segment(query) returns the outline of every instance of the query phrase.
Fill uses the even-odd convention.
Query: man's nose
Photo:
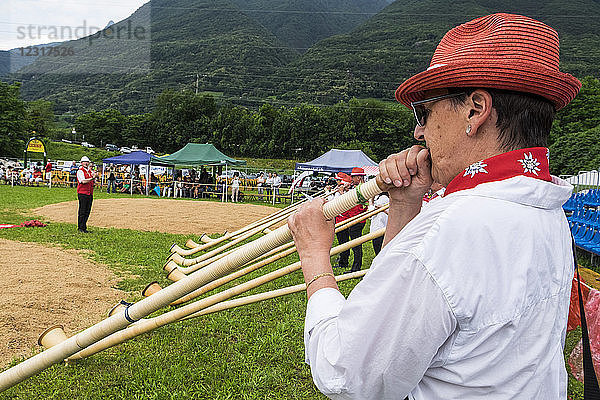
[[[414,132],[414,137],[416,140],[423,141],[425,140],[424,135],[424,127],[422,127],[417,124],[415,127]]]

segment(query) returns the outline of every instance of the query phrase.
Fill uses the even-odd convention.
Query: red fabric
[[[597,376],[599,376],[600,368],[600,316],[599,312],[600,302],[600,292],[592,288],[589,293],[587,301],[584,306],[585,310],[589,336],[590,346],[594,368]],[[580,381],[583,382],[583,358],[582,341],[580,340],[578,344],[573,350],[568,360],[573,376]]]
[[[94,182],[93,180],[86,183],[78,183],[77,189],[77,193],[80,194],[93,195]],[[92,177],[91,171],[86,169],[82,167],[81,166],[78,170],[83,171],[85,180],[86,179],[91,179]]]
[[[548,149],[540,147],[510,151],[475,163],[466,168],[463,173],[456,176],[447,186],[444,196],[457,191],[473,188],[481,183],[498,181],[521,175],[548,181],[552,180],[549,170]]]
[[[343,172],[339,172],[335,175],[335,179],[343,182],[350,183],[351,183],[351,177],[345,173]]]
[[[428,69],[407,79],[396,91],[396,99],[409,108],[411,102],[425,99],[423,91],[435,89],[454,87],[479,87],[511,90],[539,95],[551,101],[557,110],[568,104],[580,90],[581,84],[575,77],[559,71],[559,38],[555,30],[539,21],[520,15],[499,13],[481,17],[456,27],[449,31],[442,39],[435,51]]]
[[[5,224],[0,225],[0,229],[6,228],[27,227],[46,227],[47,225],[38,220],[29,220],[31,221],[26,221],[21,224],[17,225]]]
[[[45,168],[45,172],[47,173],[52,171],[52,164],[49,162],[48,162]]]
[[[354,167],[351,172],[351,176],[364,176],[366,175],[364,169],[359,167]]]
[[[364,212],[368,209],[361,204],[355,206],[349,210],[337,216],[335,222],[338,223],[351,218]],[[366,223],[366,220],[365,220],[358,222],[361,223]]]
[[[578,290],[578,283],[576,279],[576,272],[572,282],[571,295],[568,320],[567,331],[568,332],[574,329],[581,324],[580,315],[579,301]],[[587,302],[590,289],[586,286],[581,284],[581,288],[583,299],[584,304],[588,303]],[[584,279],[581,277],[581,283],[585,283]]]
[[[18,227],[46,227],[47,225],[38,220],[29,220],[31,221],[26,221],[19,225],[16,226]]]
[[[33,173],[33,178],[40,178],[42,177],[42,173],[41,171],[36,169]]]

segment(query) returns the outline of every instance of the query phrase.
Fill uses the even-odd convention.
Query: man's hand
[[[380,179],[387,184],[390,197],[389,217],[384,238],[383,246],[387,245],[420,211],[424,194],[428,191],[433,182],[431,174],[431,164],[429,150],[421,146],[414,146],[399,153],[391,155],[380,163]]]
[[[333,242],[335,220],[326,220],[323,211],[323,206],[326,201],[322,198],[317,198],[300,206],[298,210],[288,218],[288,225],[292,233],[301,261],[317,258],[321,260],[324,258],[329,259],[330,250]]]
[[[416,145],[399,153],[391,155],[379,164],[381,180],[389,185],[388,188],[391,202],[400,201],[406,204],[420,204],[424,195],[429,189],[433,182],[431,174],[431,163],[429,150],[421,146]]]
[[[305,282],[310,283],[315,276],[325,273],[328,274],[313,282],[307,289],[307,294],[309,298],[313,293],[322,288],[328,287],[337,289],[337,285],[333,276],[330,261],[330,252],[333,241],[335,224],[333,220],[326,220],[323,211],[323,205],[326,201],[322,198],[318,198],[300,206],[298,210],[288,218],[288,225],[292,233],[301,262]]]

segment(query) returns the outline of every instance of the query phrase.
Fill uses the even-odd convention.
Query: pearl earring
[[[466,129],[466,133],[467,135],[471,133],[472,128],[471,125],[468,125]]]

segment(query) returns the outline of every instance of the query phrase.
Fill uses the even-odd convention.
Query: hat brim
[[[538,95],[547,99],[555,105],[556,110],[563,108],[577,95],[581,87],[580,81],[569,74],[547,68],[532,68],[530,64],[516,62],[488,61],[479,63],[475,62],[446,64],[426,70],[413,76],[400,85],[395,92],[396,99],[405,106],[410,107],[410,103],[424,99],[424,91],[436,89],[455,87],[472,87],[491,88],[523,92]]]

